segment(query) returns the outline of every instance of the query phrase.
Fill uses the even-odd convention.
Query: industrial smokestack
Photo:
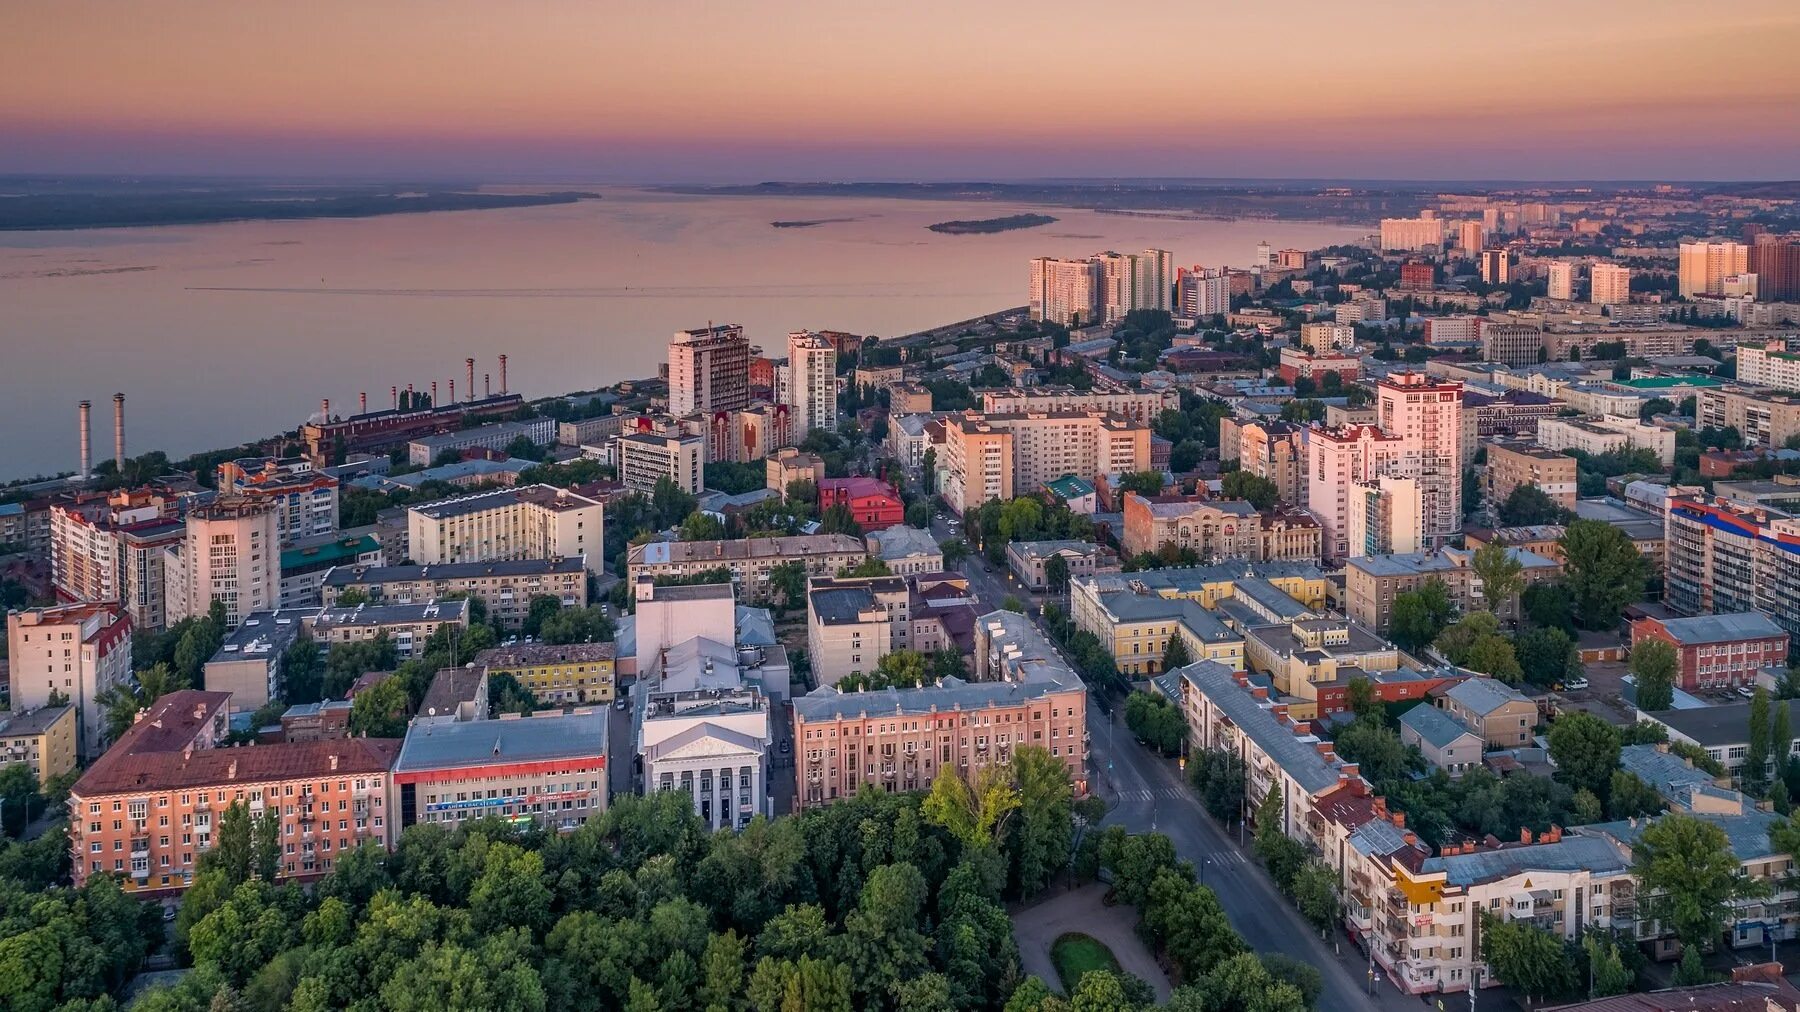
[[[396,412],[399,408],[399,389],[397,385],[391,386],[391,394],[393,403],[393,407]]]
[[[367,405],[367,395],[366,391],[359,392],[359,413],[366,414],[368,410]]]
[[[79,471],[77,477],[84,479],[91,474],[91,453],[90,430],[91,402],[83,399],[79,404]]]
[[[417,405],[416,398],[414,392],[414,385],[409,382],[406,389],[405,405],[407,410],[417,410]]]
[[[434,408],[438,403],[438,385],[436,381],[432,381],[431,388],[431,403]]]
[[[125,465],[124,393],[120,392],[114,394],[114,419],[115,465],[117,470],[122,473]]]
[[[474,392],[475,388],[474,381],[474,366],[475,360],[471,357],[465,359],[465,363],[467,372],[467,381],[468,397],[471,402],[474,400]]]
[[[449,399],[448,403],[452,404],[456,404],[456,390],[454,378],[449,379]]]
[[[502,353],[499,357],[501,392],[502,396],[508,393],[507,374],[507,355]]]
[[[483,373],[484,387],[484,398],[492,396],[491,383],[491,374]]]
[[[330,403],[328,399],[322,399],[321,404],[321,423],[330,422]]]

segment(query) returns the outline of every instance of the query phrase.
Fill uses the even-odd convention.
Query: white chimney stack
[[[124,394],[120,392],[114,394],[114,417],[115,465],[117,470],[122,474],[125,466]]]
[[[83,399],[79,404],[79,471],[77,477],[85,480],[91,473],[91,437],[90,428],[91,402]]]

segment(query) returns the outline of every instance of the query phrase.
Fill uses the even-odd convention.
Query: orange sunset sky
[[[1023,177],[1116,175],[1443,178],[1793,178],[1800,175],[1800,0],[1741,0],[1723,5],[1655,0],[1516,0],[1512,3],[1344,2],[1114,4],[1085,2],[735,3],[421,0],[352,2],[9,0],[0,3],[0,171],[482,175],[487,177],[676,180]]]

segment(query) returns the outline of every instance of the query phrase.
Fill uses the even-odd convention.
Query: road
[[[1318,1008],[1356,1012],[1394,1012],[1433,1008],[1441,996],[1446,1010],[1467,1008],[1466,994],[1411,996],[1395,988],[1383,972],[1371,996],[1366,958],[1340,931],[1335,934],[1336,944],[1321,940],[1277,888],[1251,854],[1207,815],[1173,763],[1155,756],[1132,740],[1116,707],[1111,716],[1090,705],[1088,713],[1090,767],[1094,790],[1113,804],[1102,825],[1118,824],[1133,832],[1160,832],[1170,837],[1178,855],[1192,862],[1206,886],[1214,891],[1231,922],[1255,952],[1279,952],[1320,969],[1325,989]],[[981,557],[972,555],[960,568],[970,582],[970,590],[984,608],[997,608],[1007,594],[1030,600],[1002,566],[988,572]],[[1479,1009],[1505,1008],[1503,994],[1478,995]],[[934,521],[933,530],[940,540],[953,536],[942,521]]]

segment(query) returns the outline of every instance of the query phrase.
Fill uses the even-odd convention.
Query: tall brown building
[[[1786,301],[1800,298],[1800,242],[1761,234],[1749,251],[1749,270],[1758,276],[1758,300],[1763,301]]]

